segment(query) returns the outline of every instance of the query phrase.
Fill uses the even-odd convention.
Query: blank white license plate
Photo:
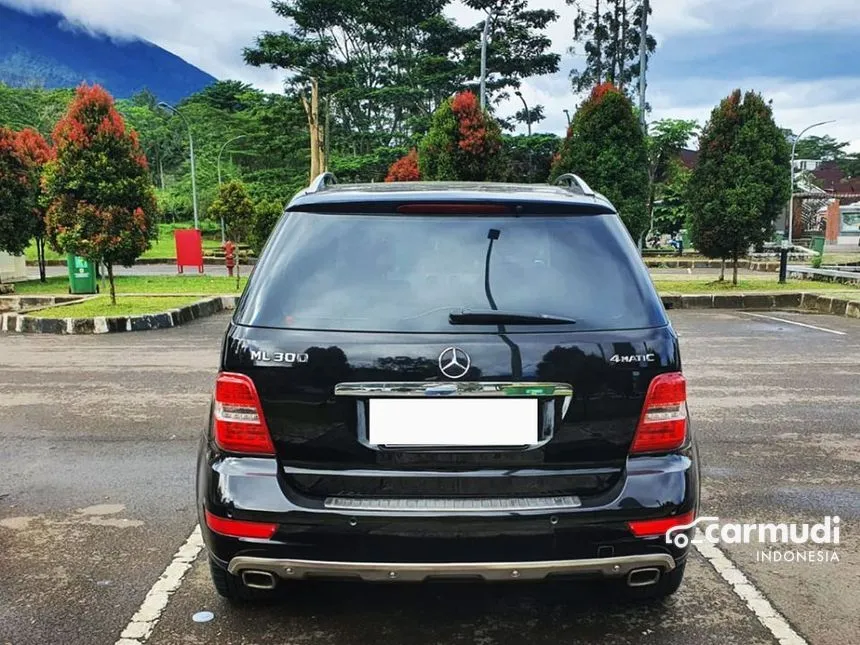
[[[474,398],[444,399],[391,398],[391,399],[369,399],[369,443],[377,445],[400,446],[523,446],[537,443],[538,425],[538,400],[534,398],[500,399],[478,399]]]

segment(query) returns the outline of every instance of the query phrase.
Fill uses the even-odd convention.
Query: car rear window
[[[666,324],[665,314],[626,230],[616,215],[526,216],[372,215],[293,212],[281,222],[266,247],[235,315],[237,324],[262,327],[393,332],[471,332],[497,327],[452,325],[447,318],[451,311],[495,309],[570,317],[577,321],[570,329],[591,330],[655,327]],[[534,330],[532,325],[509,327],[510,332]]]

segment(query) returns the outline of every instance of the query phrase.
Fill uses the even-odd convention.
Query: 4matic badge
[[[623,355],[615,354],[608,360],[612,363],[621,363],[625,364],[634,363],[639,363],[656,362],[656,354],[652,353],[637,355]]]
[[[261,350],[252,350],[250,353],[251,360],[257,362],[274,362],[292,365],[299,363],[307,363],[309,359],[308,354],[304,353],[280,352],[269,352]]]

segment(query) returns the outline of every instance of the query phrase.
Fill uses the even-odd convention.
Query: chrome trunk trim
[[[228,572],[239,576],[244,570],[266,571],[285,579],[299,579],[309,577],[355,578],[367,581],[420,582],[430,578],[450,579],[455,578],[477,578],[490,581],[521,580],[540,580],[557,575],[600,575],[606,577],[626,577],[632,570],[646,568],[657,568],[664,573],[672,570],[675,566],[673,558],[667,554],[645,554],[619,557],[570,560],[510,562],[420,563],[405,563],[321,561],[292,559],[276,559],[241,556],[233,558],[228,565]]]
[[[572,385],[561,383],[531,382],[473,382],[423,381],[421,382],[352,382],[340,383],[335,386],[335,396],[371,397],[375,396],[394,397],[398,396],[409,397],[433,397],[456,396],[495,397],[515,396],[536,397],[573,396]]]
[[[388,511],[413,513],[434,512],[467,513],[535,511],[552,511],[576,508],[581,506],[581,500],[575,496],[558,496],[554,497],[500,498],[369,498],[329,497],[324,500],[325,508],[332,510],[357,511]]]

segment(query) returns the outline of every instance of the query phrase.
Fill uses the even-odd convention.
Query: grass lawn
[[[98,316],[125,316],[164,312],[168,310],[178,308],[196,302],[200,298],[195,296],[117,296],[117,305],[111,305],[109,296],[99,296],[83,302],[69,305],[48,308],[30,313],[28,315],[45,318],[86,318]]]
[[[157,259],[163,259],[167,261],[175,261],[175,244],[173,234],[174,228],[192,228],[191,222],[179,225],[167,224],[159,224],[159,238],[153,242],[152,247],[141,256],[142,258]],[[220,231],[217,227],[213,230],[206,223],[202,223],[203,237],[202,241],[204,254],[208,251],[220,248]],[[34,240],[25,251],[26,260],[35,262],[38,258]],[[55,252],[46,246],[46,260],[65,260],[66,256]]]
[[[779,284],[777,275],[764,278],[739,279],[737,286],[733,286],[730,279],[722,282],[705,279],[679,279],[667,280],[653,279],[654,283],[659,293],[668,295],[683,294],[735,293],[781,291],[802,292],[823,292],[845,294],[860,298],[860,288],[844,284],[806,280],[789,280],[784,284]]]
[[[860,253],[831,253],[825,252],[822,259],[822,265],[830,265],[854,263],[860,263]]]
[[[180,276],[115,276],[115,283],[117,294],[182,294],[205,295],[240,295],[247,278],[242,278],[239,291],[236,287],[236,279],[225,276],[213,276],[194,274],[188,274]],[[48,278],[46,284],[34,279],[15,283],[15,293],[19,295],[40,294],[52,294],[56,295],[68,293],[68,278],[64,276]],[[102,291],[106,292],[109,287],[105,279]],[[250,267],[242,267],[243,271],[248,271]]]
[[[837,283],[797,280],[790,280],[781,285],[776,274],[764,274],[760,276],[743,277],[735,288],[729,280],[721,282],[703,278],[680,278],[662,279],[655,275],[654,284],[661,294],[742,293],[747,292],[783,292],[787,291],[802,292],[825,292],[856,297],[860,300],[860,288]],[[180,276],[119,276],[115,278],[117,294],[224,295],[239,295],[247,279],[243,277],[238,291],[235,278],[190,273]],[[68,294],[68,279],[64,276],[48,278],[47,283],[32,280],[15,283],[15,292],[20,295],[39,294]],[[107,291],[106,280],[102,291]]]

